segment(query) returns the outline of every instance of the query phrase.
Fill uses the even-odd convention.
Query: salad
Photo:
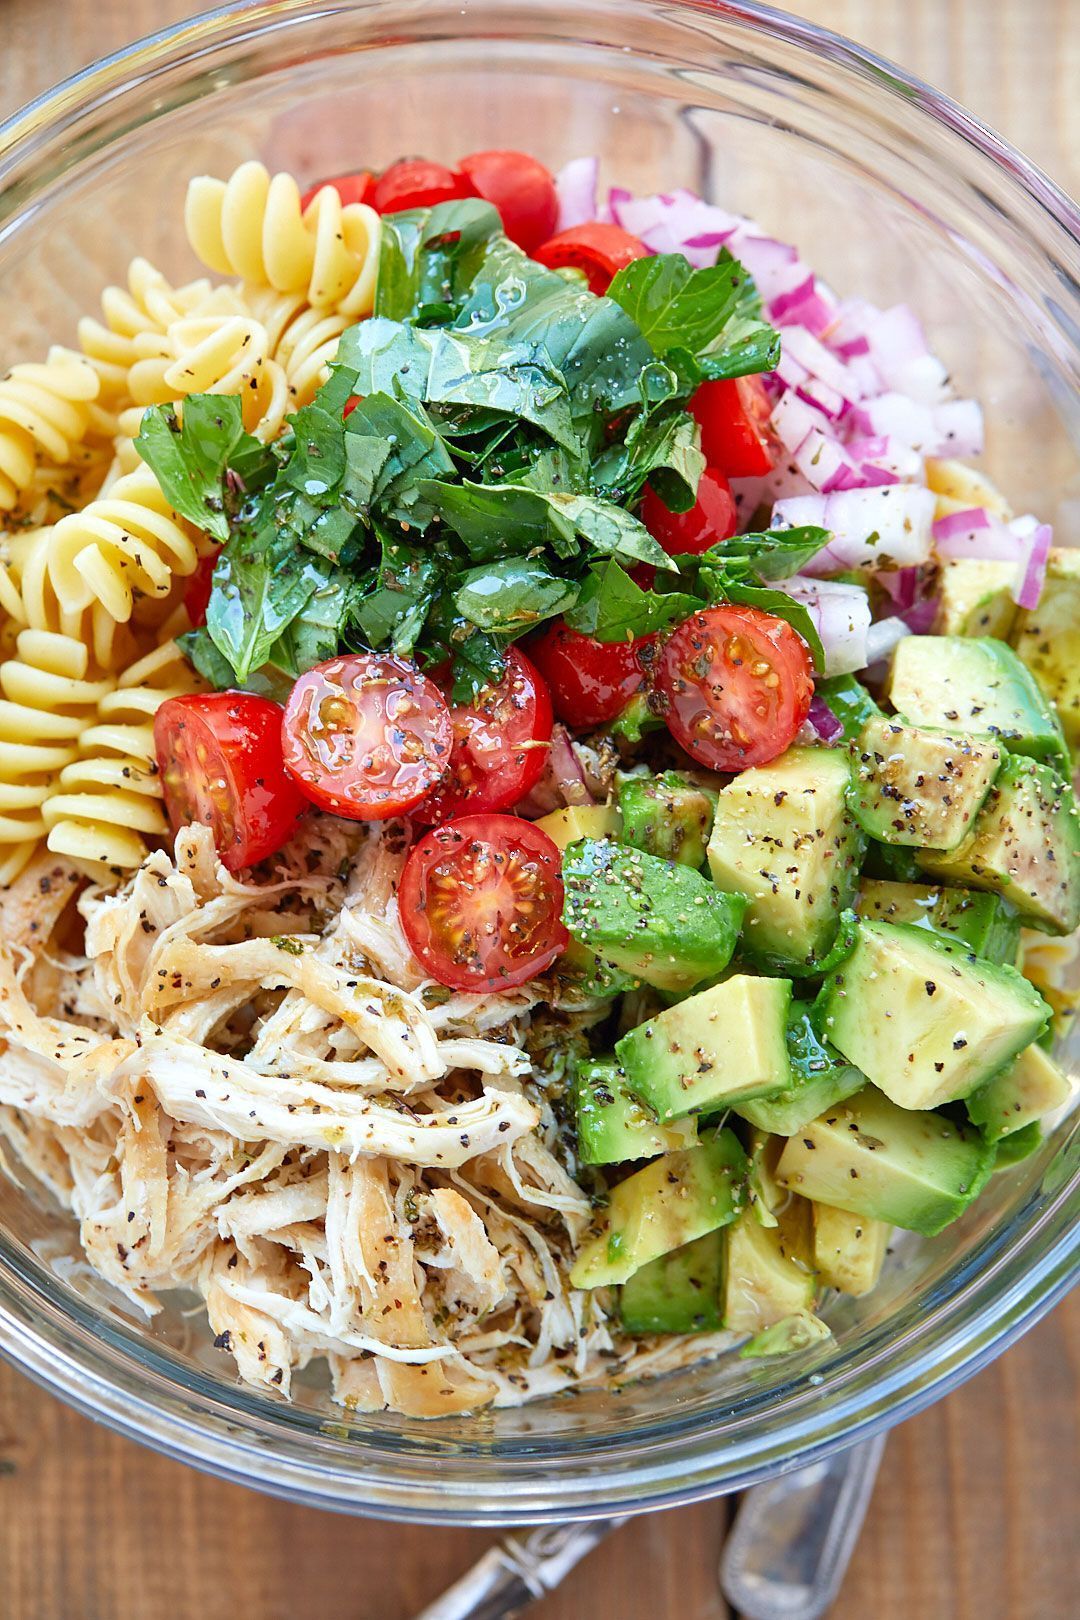
[[[834,294],[788,244],[689,192],[599,195],[596,162],[579,158],[555,176],[528,154],[486,151],[450,167],[413,159],[300,187],[256,163],[190,184],[184,218],[191,247],[215,276],[177,286],[141,259],[67,349],[0,382],[3,656],[0,666],[0,1131],[19,1162],[73,1212],[85,1262],[149,1315],[178,1286],[202,1299],[215,1344],[248,1383],[288,1396],[296,1378],[324,1378],[345,1407],[434,1416],[655,1374],[710,1356],[792,1354],[828,1336],[831,1293],[870,1293],[894,1246],[936,1236],[1039,1141],[1073,1091],[1049,1050],[1074,1011],[1066,983],[1080,925],[1080,830],[1071,779],[1080,726],[1080,563],[970,464],[983,445],[979,405],[955,396],[912,311]]]

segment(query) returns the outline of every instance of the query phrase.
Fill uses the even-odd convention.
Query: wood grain
[[[7,1367],[0,1367],[0,1615],[5,1620],[258,1620],[407,1620],[478,1554],[486,1539],[477,1533],[392,1528],[302,1509],[211,1480],[126,1442],[64,1408]],[[892,1436],[865,1531],[834,1620],[1072,1620],[1080,1587],[1080,1550],[1075,1507],[1080,1490],[1080,1300],[1075,1296],[981,1376]],[[1080,189],[1080,7],[1069,0],[804,0],[790,10],[857,38],[950,92],[1004,132],[1070,190]],[[729,1505],[718,1503],[640,1520],[610,1540],[535,1612],[537,1620],[724,1620],[714,1574]],[[185,0],[0,0],[0,115],[99,54],[201,9]]]

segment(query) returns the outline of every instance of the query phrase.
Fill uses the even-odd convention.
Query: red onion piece
[[[866,666],[867,659],[867,635],[872,621],[867,593],[861,587],[842,582],[793,576],[776,583],[775,588],[784,592],[805,607],[817,630],[825,655],[824,676],[852,673]]]
[[[599,167],[599,159],[595,156],[572,159],[555,176],[556,197],[558,201],[557,232],[600,218],[597,211]]]
[[[595,802],[589,788],[584,771],[575,751],[570,735],[562,725],[556,725],[553,729],[551,742],[550,761],[554,784],[565,805],[591,805]]]
[[[811,702],[807,717],[807,725],[821,741],[830,744],[843,735],[843,724],[819,695],[815,694]]]
[[[1022,609],[1031,609],[1037,607],[1042,594],[1053,535],[1051,526],[1038,523],[1024,541],[1028,547],[1018,587],[1013,598]]]
[[[972,533],[989,527],[990,521],[986,510],[977,506],[950,513],[934,522],[933,533],[935,541],[947,540],[958,534]]]
[[[903,619],[896,615],[879,621],[871,625],[867,635],[867,667],[873,666],[886,657],[900,641],[913,633]]]
[[[878,566],[887,561],[899,566],[912,566],[928,561],[931,551],[931,527],[936,498],[932,491],[914,485],[894,485],[882,488],[844,490],[831,494],[790,498],[778,501],[773,507],[772,522],[777,527],[817,525],[831,531],[832,537],[828,545],[805,565],[802,573],[817,576],[855,567]]]

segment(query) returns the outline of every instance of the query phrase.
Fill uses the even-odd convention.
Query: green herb
[[[230,535],[230,517],[241,482],[239,470],[243,468],[248,478],[263,481],[273,465],[265,448],[243,430],[240,398],[223,395],[194,395],[184,403],[182,424],[172,405],[151,407],[144,411],[135,447],[142,460],[150,466],[169,502],[178,513],[223,543]],[[231,467],[237,475],[230,483],[225,474]]]
[[[294,936],[279,936],[271,936],[270,941],[278,950],[293,956],[302,956],[304,952],[304,947],[301,941]]]

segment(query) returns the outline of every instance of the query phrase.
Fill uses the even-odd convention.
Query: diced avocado
[[[822,1283],[856,1297],[860,1297],[872,1291],[879,1279],[892,1230],[889,1224],[870,1217],[816,1202],[812,1204],[814,1228],[814,1262]]]
[[[775,1168],[784,1144],[783,1139],[755,1128],[749,1132],[748,1150],[749,1164],[747,1185],[751,1209],[760,1224],[768,1227],[777,1226],[777,1212],[790,1199],[786,1189],[781,1188],[775,1178]]]
[[[564,921],[572,937],[599,956],[656,988],[684,991],[724,970],[736,946],[745,903],[741,896],[725,894],[692,869],[607,840],[584,839],[570,846],[563,856]]]
[[[640,1268],[621,1289],[620,1312],[623,1329],[630,1333],[692,1333],[718,1330],[721,1324],[721,1290],[723,1275],[723,1237],[718,1229]]]
[[[778,1178],[794,1191],[814,1201],[927,1235],[934,1235],[959,1216],[982,1189],[993,1168],[995,1151],[974,1128],[958,1126],[940,1114],[900,1109],[872,1086],[828,1111],[789,1140],[778,1165]]]
[[[969,831],[1002,764],[1002,751],[990,741],[964,734],[908,725],[898,718],[871,717],[852,746],[852,785],[848,803],[854,817],[870,836],[886,843],[949,850],[957,847]]]
[[[1016,563],[965,558],[943,560],[938,578],[939,613],[934,628],[939,635],[986,636],[1007,640],[1014,625],[1017,609],[1013,596],[1017,575]]]
[[[925,463],[926,484],[939,498],[936,514],[939,518],[950,512],[981,508],[1004,523],[1012,518],[1012,511],[1001,492],[985,473],[954,458],[928,458]]]
[[[863,922],[855,952],[824,984],[814,1012],[818,1024],[835,1046],[896,1104],[912,1110],[928,1109],[969,1095],[1040,1035],[1050,1012],[1032,985],[1014,968],[978,958],[963,945],[913,925]]]
[[[609,963],[601,961],[595,954],[571,938],[554,968],[562,989],[590,1000],[610,1000],[617,996],[626,994],[640,986],[640,980]]]
[[[618,786],[618,802],[622,817],[622,841],[657,857],[699,868],[703,865],[712,825],[717,794],[696,785],[674,770],[655,776],[625,777]]]
[[[652,1157],[694,1146],[696,1131],[692,1121],[679,1121],[664,1125],[659,1123],[643,1103],[626,1089],[624,1074],[612,1058],[585,1061],[578,1066],[575,1095],[579,1159],[586,1164],[605,1164]]]
[[[1064,737],[1055,712],[1029,671],[1007,644],[991,637],[937,636],[908,636],[897,644],[887,692],[894,709],[911,723],[933,727],[955,726],[963,731],[994,737],[1014,752],[1041,758],[1061,758],[1065,751]]]
[[[870,718],[880,715],[881,711],[869,692],[855,676],[849,674],[832,677],[814,682],[816,695],[820,697],[840,722],[843,728],[843,739],[848,742],[857,737],[863,726]]]
[[[995,1076],[966,1099],[967,1114],[991,1142],[1007,1136],[1065,1105],[1073,1094],[1070,1082],[1047,1052],[1038,1045],[1032,1045],[1020,1054],[1010,1066]]]
[[[620,828],[620,813],[615,805],[598,806],[572,806],[554,811],[535,822],[537,828],[547,834],[561,851],[565,852],[570,845],[584,839],[618,838]]]
[[[864,840],[847,807],[848,763],[844,750],[794,747],[769,764],[744,770],[720,793],[708,853],[712,876],[721,889],[745,894],[750,900],[743,927],[743,943],[746,953],[770,967],[811,969],[827,953],[836,935],[840,915],[854,894]]]
[[[642,690],[631,697],[624,708],[610,725],[611,734],[632,745],[641,742],[643,736],[655,731],[665,729],[665,721],[650,708],[647,694]]]
[[[726,1128],[701,1137],[697,1146],[655,1160],[617,1184],[610,1192],[608,1206],[598,1214],[595,1227],[582,1247],[570,1273],[573,1288],[590,1288],[625,1283],[640,1267],[734,1220],[745,1204],[746,1157],[734,1133]]]
[[[1042,1129],[1036,1120],[1019,1130],[999,1139],[997,1143],[997,1156],[994,1168],[996,1172],[1008,1169],[1032,1155],[1042,1145],[1043,1137]]]
[[[803,1199],[791,1199],[776,1227],[763,1227],[750,1210],[744,1211],[726,1230],[723,1300],[723,1324],[729,1331],[754,1334],[797,1312],[812,1308],[816,1293],[816,1279],[813,1268],[809,1207]]]
[[[866,1084],[866,1077],[816,1033],[807,1003],[792,1002],[787,1023],[787,1042],[791,1071],[791,1084],[770,1096],[735,1103],[734,1111],[761,1130],[783,1137],[789,1136],[828,1108],[859,1090]]]
[[[1020,920],[1013,907],[998,895],[968,889],[864,879],[860,886],[857,909],[866,920],[913,924],[962,940],[979,956],[994,962],[1017,964],[1020,939]]]
[[[832,1337],[831,1327],[810,1311],[799,1311],[764,1329],[738,1349],[739,1359],[752,1359],[797,1353]]]
[[[1020,614],[1011,639],[1019,656],[1033,674],[1041,688],[1056,705],[1067,739],[1074,748],[1080,748],[1080,550],[1053,548],[1050,553],[1046,579],[1038,606]]]
[[[787,980],[738,974],[679,1003],[627,1033],[616,1044],[616,1056],[625,1071],[627,1086],[649,1104],[663,1122],[691,1113],[723,1108],[743,1099],[781,1090],[790,1084],[790,1070],[784,1031],[792,984]]]
[[[967,839],[953,852],[918,851],[918,863],[930,874],[971,888],[1000,893],[1018,910],[1025,925],[1051,934],[1070,934],[1080,921],[1080,817],[1071,786],[1046,764],[1015,757],[1005,763]]]

